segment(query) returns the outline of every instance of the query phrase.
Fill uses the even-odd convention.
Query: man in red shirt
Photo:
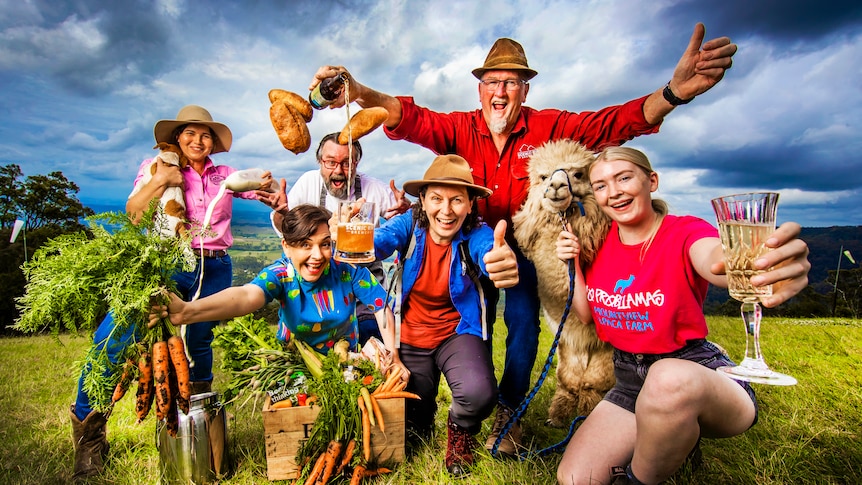
[[[594,151],[620,144],[637,136],[657,132],[662,119],[678,105],[687,103],[719,82],[730,67],[737,47],[725,36],[704,43],[705,27],[697,24],[686,50],[679,61],[669,82],[648,95],[625,103],[596,111],[575,113],[556,109],[537,110],[523,105],[530,88],[529,81],[538,73],[529,67],[522,45],[505,37],[496,41],[482,66],[471,71],[477,79],[481,108],[471,112],[440,113],[416,105],[411,97],[395,97],[376,91],[349,77],[349,99],[363,107],[382,106],[389,111],[384,130],[391,139],[403,139],[423,146],[438,154],[458,154],[470,162],[475,183],[491,189],[494,195],[479,201],[479,211],[486,223],[493,227],[500,220],[508,220],[510,229],[507,240],[518,256],[520,284],[506,290],[504,321],[508,330],[505,365],[499,385],[499,405],[493,429],[485,446],[490,449],[509,417],[525,396],[530,387],[531,372],[537,353],[539,329],[539,306],[535,268],[520,252],[511,233],[511,218],[520,208],[526,197],[529,184],[528,163],[533,150],[547,141],[566,138],[578,141]],[[516,454],[521,441],[520,426],[516,423],[497,449],[504,454]],[[310,89],[322,80],[348,71],[342,66],[323,66],[315,73]],[[343,92],[331,107],[344,106]]]

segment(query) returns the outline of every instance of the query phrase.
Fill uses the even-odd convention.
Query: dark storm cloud
[[[173,33],[171,26],[149,2],[122,2],[103,4],[93,1],[51,5],[40,8],[38,17],[27,15],[5,27],[2,32],[6,57],[14,56],[19,64],[27,64],[50,75],[56,82],[72,92],[87,96],[102,95],[134,82],[146,82],[170,67],[174,52],[169,48]],[[15,64],[4,67],[14,71]]]
[[[738,40],[753,36],[760,37],[796,48],[814,48],[850,32],[859,32],[859,26],[862,21],[862,2],[842,0],[732,0],[713,2],[703,2],[699,0],[691,0],[668,6],[664,15],[672,23],[686,25],[689,19],[701,16],[710,18],[708,27],[714,31]]]
[[[789,145],[773,146],[744,147],[736,150],[718,151],[694,155],[690,158],[683,160],[665,159],[662,163],[677,168],[694,168],[707,170],[704,174],[697,179],[697,184],[707,187],[738,187],[742,189],[753,189],[757,188],[779,190],[791,187],[805,191],[818,192],[833,192],[855,190],[862,184],[862,169],[854,160],[854,154],[848,150],[845,154],[839,147],[798,147]]]

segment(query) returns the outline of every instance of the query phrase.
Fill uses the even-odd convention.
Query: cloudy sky
[[[706,25],[707,39],[727,35],[739,46],[732,68],[718,86],[667,117],[660,133],[628,142],[647,153],[662,178],[659,195],[670,202],[674,211],[713,219],[708,200],[718,195],[753,190],[781,191],[779,221],[795,220],[806,226],[861,225],[862,217],[862,1],[730,0],[715,2],[672,0],[545,1],[535,0],[485,0],[481,2],[441,0],[248,0],[70,1],[0,0],[0,165],[19,163],[26,176],[58,170],[81,187],[79,198],[86,204],[124,202],[140,161],[154,155],[152,127],[158,119],[174,118],[181,105],[200,104],[234,131],[232,152],[214,156],[216,162],[242,168],[263,167],[292,183],[302,172],[316,167],[312,151],[297,156],[283,149],[270,123],[267,92],[274,87],[305,94],[314,72],[323,64],[344,64],[359,81],[392,95],[413,95],[418,103],[439,111],[472,110],[479,106],[476,83],[469,71],[481,64],[496,37],[513,37],[523,44],[531,66],[537,70],[526,104],[535,108],[555,107],[574,111],[593,110],[645,95],[667,82],[698,20]],[[380,129],[362,140],[365,154],[360,170],[399,184],[421,176],[434,155],[404,141],[390,141]],[[317,111],[309,126],[314,140],[345,125],[345,109]]]

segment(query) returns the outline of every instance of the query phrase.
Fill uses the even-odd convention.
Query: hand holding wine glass
[[[722,367],[717,370],[735,379],[775,385],[792,385],[797,383],[795,378],[771,370],[764,360],[760,347],[761,300],[772,295],[773,285],[754,286],[751,281],[752,276],[764,273],[767,269],[757,268],[754,263],[769,251],[766,242],[775,230],[775,219],[778,197],[777,193],[765,192],[733,195],[713,199],[712,204],[717,217],[722,245],[724,252],[728,287],[731,297],[742,302],[741,310],[747,336],[745,357],[739,366],[731,367]]]

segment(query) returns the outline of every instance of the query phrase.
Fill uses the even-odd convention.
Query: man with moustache
[[[689,102],[719,82],[730,67],[737,48],[726,36],[704,42],[705,27],[698,23],[668,83],[643,97],[593,112],[573,112],[556,109],[534,109],[523,105],[530,88],[529,82],[538,72],[529,67],[522,45],[511,39],[501,37],[493,45],[483,65],[471,72],[479,80],[478,90],[481,106],[479,110],[441,113],[416,105],[412,97],[387,95],[361,84],[341,66],[324,66],[318,69],[311,84],[312,90],[321,80],[343,73],[349,76],[349,99],[362,107],[383,106],[390,115],[384,124],[386,134],[392,139],[403,139],[423,146],[438,154],[457,154],[469,161],[476,184],[492,189],[493,195],[480,201],[479,210],[485,222],[493,227],[500,220],[509,220],[508,242],[518,257],[520,279],[517,285],[505,290],[504,320],[508,330],[505,365],[499,385],[500,402],[492,432],[485,446],[490,449],[509,417],[524,398],[531,385],[531,373],[537,354],[539,330],[539,304],[535,268],[521,253],[511,231],[511,219],[525,200],[529,186],[528,163],[533,150],[548,141],[566,138],[580,142],[593,151],[620,144],[637,136],[657,132],[662,121],[675,107]],[[516,454],[521,443],[521,429],[516,422],[497,450],[508,455]],[[344,105],[344,92],[330,107],[337,108]]]

